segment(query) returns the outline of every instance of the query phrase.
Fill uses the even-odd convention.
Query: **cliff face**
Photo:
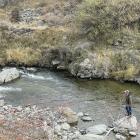
[[[139,30],[140,25],[139,21],[140,17],[139,10],[140,2],[137,0],[114,0],[113,2],[110,0],[107,1],[103,0],[95,1],[97,0],[50,0],[28,0],[20,1],[16,0],[11,1],[3,0],[0,3],[0,39],[0,65],[33,66],[46,67],[50,68],[68,70],[73,75],[82,78],[111,78],[119,80],[131,81],[135,81],[139,83],[140,71],[140,50],[139,52],[140,44],[140,35]]]

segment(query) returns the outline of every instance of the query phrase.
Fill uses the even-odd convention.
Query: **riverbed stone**
[[[84,121],[92,121],[93,119],[91,117],[87,116],[83,116],[81,119]]]
[[[4,84],[5,83],[10,82],[20,77],[20,75],[19,71],[15,68],[10,68],[8,69],[4,69],[0,74],[0,84]]]
[[[100,135],[105,133],[107,129],[107,126],[105,124],[101,124],[99,125],[92,126],[88,128],[87,129],[87,133],[90,134]]]
[[[132,131],[130,131],[129,134],[131,136],[136,137],[137,133]]]
[[[78,122],[78,117],[76,113],[77,112],[74,112],[71,108],[67,107],[63,107],[62,110],[62,114],[66,117],[67,121],[70,125],[76,125]]]

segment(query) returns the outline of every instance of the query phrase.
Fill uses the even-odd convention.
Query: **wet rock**
[[[90,134],[100,135],[105,133],[107,129],[107,126],[103,124],[99,124],[101,125],[97,125],[87,128],[87,133]]]
[[[67,121],[70,125],[76,125],[78,122],[78,117],[75,112],[71,109],[67,107],[64,107],[60,110],[62,110],[62,114],[66,117]]]
[[[91,117],[87,116],[83,116],[81,119],[84,121],[93,121],[93,119]]]
[[[5,83],[10,82],[20,77],[20,75],[19,71],[15,68],[11,68],[9,69],[4,69],[0,74],[0,84],[1,84]]]
[[[119,134],[116,134],[115,136],[116,140],[126,140],[126,137],[123,136]]]
[[[80,112],[76,115],[79,117],[83,117],[84,115],[84,113],[82,112]]]
[[[131,136],[136,137],[137,133],[132,131],[130,131],[129,134]]]

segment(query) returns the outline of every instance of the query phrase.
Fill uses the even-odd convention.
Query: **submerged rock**
[[[10,82],[20,77],[20,75],[19,71],[15,68],[11,68],[9,69],[4,69],[0,74],[0,84],[1,84],[5,83]]]
[[[105,133],[107,129],[107,126],[103,124],[99,124],[101,125],[97,125],[87,128],[87,133],[90,134],[100,135]]]

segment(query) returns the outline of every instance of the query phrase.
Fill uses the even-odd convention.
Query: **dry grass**
[[[131,30],[131,31],[135,28],[137,28],[139,31],[140,23],[139,25],[140,11],[140,1],[138,0],[84,0],[82,4],[80,5],[79,10],[77,14],[77,25],[90,40],[99,41],[105,41],[112,40],[109,42],[113,42],[113,40],[117,38],[124,37],[122,30],[124,29]]]
[[[23,65],[21,64],[28,65],[36,65],[38,62],[41,56],[41,52],[38,50],[34,50],[30,48],[24,48],[18,47],[20,48],[16,48],[6,49],[6,56],[7,62],[16,62],[18,64]]]

